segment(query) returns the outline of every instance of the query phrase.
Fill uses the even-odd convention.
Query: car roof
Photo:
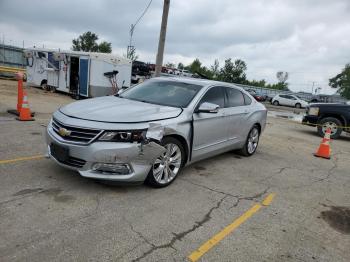
[[[185,77],[178,77],[174,75],[175,76],[165,77],[160,77],[154,78],[152,79],[163,80],[186,83],[189,84],[200,85],[204,87],[215,85],[223,86],[228,87],[233,87],[238,89],[242,91],[246,91],[244,89],[236,85],[229,83],[225,82],[217,81],[212,80],[195,78]]]

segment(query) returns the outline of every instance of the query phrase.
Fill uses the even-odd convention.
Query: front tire
[[[339,127],[343,125],[339,119],[332,117],[328,117],[321,119],[318,124],[320,125],[317,127],[318,133],[321,137],[324,137],[326,131],[329,127],[331,130],[331,139],[335,139],[339,138],[342,132],[342,128]]]
[[[185,151],[183,146],[180,141],[172,137],[165,137],[162,141],[162,145],[166,148],[166,152],[162,155],[157,158],[153,164],[151,169],[145,181],[145,183],[151,186],[156,188],[160,188],[165,187],[171,184],[176,178],[182,168],[185,161]]]
[[[258,146],[260,135],[260,130],[258,126],[259,125],[254,125],[250,131],[246,140],[244,147],[240,150],[240,154],[241,154],[248,157],[253,155],[256,151]]]

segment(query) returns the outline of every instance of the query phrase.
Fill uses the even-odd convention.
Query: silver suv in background
[[[47,129],[47,139],[48,155],[61,166],[76,170],[84,177],[97,179],[131,183],[141,183],[145,181],[149,184],[156,187],[164,187],[174,181],[181,169],[186,165],[230,150],[239,149],[241,153],[247,156],[253,155],[257,148],[260,136],[266,125],[266,108],[255,100],[249,93],[238,87],[225,83],[205,80],[178,78],[160,78],[149,80],[128,89],[120,95],[95,98],[76,102],[62,107],[54,113]]]

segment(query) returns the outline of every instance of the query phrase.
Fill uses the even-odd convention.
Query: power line
[[[142,18],[146,13],[150,6],[153,0],[150,0],[150,1],[141,15],[136,21],[133,25],[133,28],[135,28],[135,27]]]
[[[136,26],[146,13],[148,10],[153,0],[150,0],[150,1],[140,16],[133,25],[132,23],[130,27],[130,31],[129,46],[127,48],[127,57],[130,58],[131,54],[135,52],[135,49],[133,45],[132,47],[132,39],[134,31],[134,30]]]

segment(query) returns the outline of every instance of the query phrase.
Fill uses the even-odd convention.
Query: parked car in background
[[[303,124],[317,127],[317,131],[320,136],[324,137],[326,131],[329,127],[331,130],[331,139],[338,139],[343,131],[350,133],[350,105],[343,103],[315,103],[307,107],[306,114],[302,121]]]
[[[308,102],[305,101],[301,99],[295,95],[287,94],[278,94],[271,100],[272,104],[277,106],[279,105],[296,107],[297,108],[304,108],[308,106]]]
[[[266,101],[267,96],[262,94],[260,94],[262,93],[258,91],[253,89],[247,89],[246,91],[250,93],[257,101],[261,102]]]
[[[176,73],[177,75],[185,77],[191,77],[194,75],[188,70],[182,69],[178,69]]]
[[[135,84],[146,78],[149,78],[151,75],[151,70],[148,64],[145,63],[140,61],[133,61],[132,64],[132,70],[131,81],[134,85]]]
[[[269,93],[267,93],[266,97],[266,101],[270,102],[271,103],[273,98],[275,97],[275,94]]]
[[[259,138],[265,127],[267,112],[266,108],[241,88],[222,82],[184,78],[168,78],[158,77],[134,86],[116,96],[108,96],[76,102],[62,107],[55,112],[47,128],[47,137],[48,155],[61,166],[78,171],[82,177],[130,183],[139,183],[145,181],[155,187],[163,187],[171,184],[185,165],[231,150],[239,149],[243,155],[250,156],[254,154],[258,146]]]

